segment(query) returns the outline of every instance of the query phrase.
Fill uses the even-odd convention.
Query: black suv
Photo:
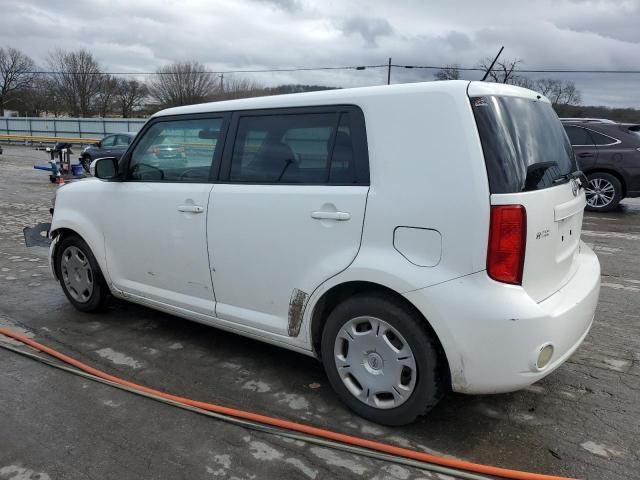
[[[91,162],[97,158],[106,157],[114,157],[118,159],[124,154],[136,134],[127,132],[118,134],[109,135],[105,137],[97,143],[87,147],[81,152],[80,161],[87,171]]]
[[[640,197],[640,125],[620,124],[607,119],[569,118],[561,119],[573,147],[580,169],[587,175],[589,183],[586,189],[587,209],[593,211],[612,211],[624,197]]]

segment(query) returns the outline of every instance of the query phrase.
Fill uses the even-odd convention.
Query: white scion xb
[[[97,310],[110,295],[321,358],[332,386],[347,405],[363,417],[385,424],[404,424],[427,412],[447,390],[477,394],[505,392],[523,388],[557,369],[578,347],[591,327],[599,294],[600,266],[592,250],[580,240],[585,194],[570,144],[548,100],[531,90],[491,83],[452,81],[349,89],[219,102],[168,109],[151,117],[120,160],[104,158],[93,161],[94,178],[69,184],[58,191],[51,230],[51,266],[71,304],[83,311]]]

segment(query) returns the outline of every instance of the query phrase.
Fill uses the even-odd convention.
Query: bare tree
[[[526,77],[522,76],[515,75],[510,78],[509,83],[513,85],[521,87],[535,90],[535,82]]]
[[[118,82],[116,78],[110,75],[101,75],[99,89],[96,99],[96,108],[97,112],[100,117],[105,117],[115,109],[115,99],[118,87]]]
[[[459,66],[455,64],[450,64],[452,65],[447,65],[443,68],[437,71],[434,75],[436,80],[456,80],[461,78]]]
[[[247,79],[234,76],[226,76],[218,83],[216,83],[216,87],[212,95],[212,100],[220,100],[253,97],[267,94],[264,87],[252,80]]]
[[[178,106],[202,102],[208,100],[216,90],[215,76],[205,71],[204,65],[194,61],[180,63],[176,63],[159,68],[156,76],[150,85],[150,94],[164,107]]]
[[[535,81],[533,86],[531,88],[539,92],[548,97],[554,106],[561,105],[579,105],[581,101],[581,95],[573,82],[549,78],[542,78]]]
[[[35,65],[32,59],[16,49],[12,48],[4,49],[0,47],[0,116],[4,115],[5,106],[10,100],[11,96],[23,90],[29,89],[32,85],[35,77],[34,73]]]
[[[132,116],[135,109],[140,107],[145,98],[148,96],[148,89],[146,85],[136,80],[130,80],[118,79],[115,95],[115,101],[118,107],[120,113],[123,118],[127,118]]]
[[[521,59],[510,59],[506,60],[497,60],[488,76],[491,81],[499,83],[513,83],[513,80],[516,75],[516,67],[523,62]],[[493,59],[488,57],[482,59],[478,62],[477,67],[482,69],[486,72],[488,71]]]
[[[48,62],[50,68],[53,72],[50,77],[51,84],[63,102],[63,109],[74,116],[85,117],[91,115],[95,108],[101,87],[103,74],[97,61],[90,52],[83,50],[68,52],[59,49],[50,54]]]

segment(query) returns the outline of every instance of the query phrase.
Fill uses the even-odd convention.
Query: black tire
[[[80,162],[87,173],[90,173],[90,167],[92,160],[91,156],[85,155],[81,157],[81,161]]]
[[[598,205],[598,200],[592,201],[590,205],[590,196],[588,193],[587,198],[588,202],[586,208],[587,211],[602,212],[607,212],[615,210],[623,198],[623,190],[622,185],[619,179],[613,175],[603,172],[596,172],[588,175],[588,179],[589,183],[586,192],[594,191],[595,183],[599,182],[603,185],[609,185],[613,187],[613,196],[610,202],[602,205]]]
[[[99,266],[91,250],[84,240],[75,234],[70,234],[64,236],[57,247],[56,252],[55,266],[57,275],[61,286],[69,302],[78,310],[84,312],[93,312],[101,310],[104,306],[109,295],[109,290],[102,274]],[[92,288],[91,292],[86,299],[78,298],[79,294],[73,290],[73,286],[67,286],[66,278],[69,278],[70,273],[63,263],[63,257],[72,251],[71,247],[77,249],[84,257],[88,263],[91,272]]]
[[[323,330],[321,347],[322,359],[328,379],[336,393],[347,406],[361,417],[379,424],[394,426],[405,425],[412,422],[419,416],[425,414],[435,406],[445,393],[447,388],[443,362],[445,361],[439,353],[439,344],[423,319],[401,302],[384,293],[375,294],[357,294],[341,303],[330,313]],[[397,407],[385,409],[373,407],[358,399],[346,386],[339,374],[334,357],[334,346],[339,332],[347,322],[360,316],[371,316],[385,321],[402,335],[411,349],[415,360],[417,378],[414,389],[409,398]]]

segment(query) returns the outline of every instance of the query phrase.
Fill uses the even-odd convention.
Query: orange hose
[[[414,460],[466,471],[510,479],[525,480],[571,480],[566,477],[552,476],[514,470],[434,455],[363,438],[345,434],[286,420],[237,409],[199,401],[166,393],[137,384],[103,372],[26,337],[0,327],[0,333],[21,342],[77,368],[100,378],[173,401],[201,409],[272,426],[369,449]]]

